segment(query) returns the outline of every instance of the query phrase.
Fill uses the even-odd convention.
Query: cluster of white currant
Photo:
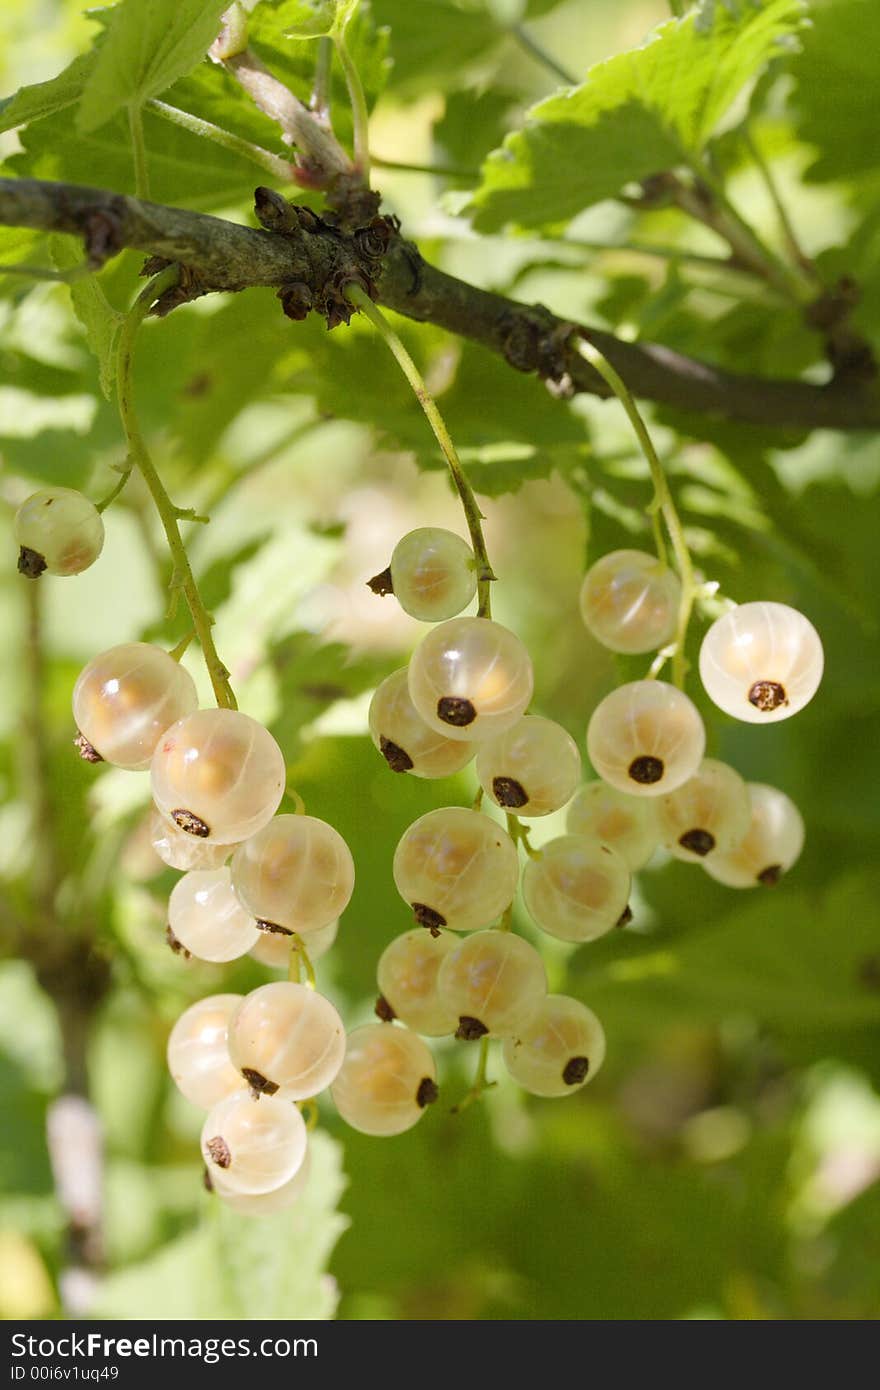
[[[677,857],[702,864],[714,878],[737,888],[774,883],[796,861],[803,843],[803,822],[785,793],[761,784],[747,785],[732,767],[704,755],[706,735],[698,709],[681,690],[653,678],[624,684],[599,702],[588,725],[586,748],[599,779],[579,787],[582,761],[573,738],[556,722],[526,712],[534,692],[530,655],[513,632],[486,617],[456,617],[475,592],[475,560],[464,541],[448,532],[425,527],[400,541],[387,572],[370,583],[379,592],[394,592],[405,612],[438,625],[419,643],[408,667],[392,674],[375,692],[368,717],[373,741],[393,770],[433,779],[458,771],[473,758],[483,797],[507,813],[510,834],[477,808],[445,807],[422,816],[404,832],[393,859],[394,882],[421,927],[392,941],[379,962],[377,1012],[428,1036],[501,1037],[506,1068],[528,1090],[544,1097],[571,1094],[597,1073],[606,1047],[600,1022],[580,1001],[549,994],[539,951],[509,930],[511,906],[520,880],[518,841],[528,850],[521,886],[526,907],[538,929],[565,942],[585,944],[628,922],[631,879],[661,844]],[[725,711],[749,722],[772,722],[793,714],[812,698],[822,675],[822,648],[814,628],[798,612],[776,603],[752,603],[733,608],[713,625],[701,646],[700,671],[708,696]],[[626,550],[606,555],[588,571],[580,594],[584,624],[601,643],[615,652],[642,653],[663,649],[676,635],[682,585],[673,572],[650,554]],[[567,806],[567,833],[532,851],[518,819],[545,816]]]
[[[570,1096],[597,1073],[606,1043],[599,1019],[579,1000],[550,993],[540,952],[509,928],[520,876],[519,842],[528,854],[521,885],[527,910],[540,930],[564,942],[587,943],[628,922],[631,878],[660,844],[735,888],[775,883],[801,853],[804,826],[795,805],[777,788],[745,783],[731,767],[704,756],[705,732],[698,710],[680,689],[652,678],[625,684],[600,701],[589,722],[586,747],[599,780],[582,785],[579,749],[565,728],[527,711],[535,687],[529,654],[514,633],[486,616],[458,617],[477,590],[477,564],[469,545],[448,530],[421,527],[397,544],[389,569],[370,583],[413,616],[435,624],[404,667],[378,686],[368,712],[371,737],[392,771],[436,779],[459,771],[475,757],[481,796],[508,815],[508,831],[478,808],[444,807],[422,816],[402,835],[393,860],[394,882],[419,924],[387,946],[378,964],[379,1021],[346,1033],[334,1006],[308,983],[291,979],[201,1000],[180,1017],[168,1042],[169,1069],[183,1095],[208,1111],[201,1144],[210,1184],[242,1213],[272,1213],[296,1201],[307,1175],[307,1128],[300,1109],[328,1086],[342,1118],[367,1134],[396,1135],[413,1126],[438,1093],[435,1062],[424,1037],[501,1038],[506,1069],[525,1089],[539,1096]],[[169,897],[168,940],[175,950],[217,963],[249,953],[271,967],[317,958],[329,949],[354,887],[353,856],[332,825],[304,814],[276,814],[287,784],[283,754],[266,728],[236,709],[198,709],[195,684],[173,655],[146,643],[128,643],[98,655],[80,672],[72,699],[82,757],[150,773],[153,799],[152,844],[164,862],[184,873]],[[700,652],[700,674],[709,697],[726,712],[750,722],[775,722],[800,710],[819,687],[822,647],[810,622],[784,604],[750,603],[732,609],[711,626]],[[587,573],[580,596],[584,624],[605,647],[628,654],[662,650],[675,637],[682,594],[677,576],[649,554],[625,550],[606,555]],[[66,488],[29,497],[15,518],[23,574],[77,574],[97,557],[104,539],[100,513],[88,500]],[[520,822],[567,807],[567,832],[534,851]]]

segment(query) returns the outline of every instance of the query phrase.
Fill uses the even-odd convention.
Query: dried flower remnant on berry
[[[429,1077],[424,1077],[420,1083],[416,1095],[416,1103],[422,1110],[428,1105],[435,1103],[439,1096],[439,1088],[434,1080]]]
[[[456,1038],[462,1041],[476,1041],[485,1036],[489,1031],[485,1024],[475,1018],[468,1016],[462,1016],[459,1020],[459,1024],[455,1034]]]
[[[755,682],[748,691],[748,701],[757,709],[763,712],[771,712],[789,703],[783,686],[777,682],[764,680]]]
[[[222,1169],[227,1169],[231,1166],[232,1158],[229,1147],[223,1137],[218,1135],[209,1139],[206,1144],[206,1148],[213,1162]]]
[[[210,828],[206,823],[193,813],[182,808],[171,810],[171,818],[180,830],[199,838],[207,838],[210,834]]]
[[[628,771],[629,775],[633,780],[641,785],[649,785],[660,781],[664,772],[664,765],[662,759],[649,755],[640,755],[631,762]]]
[[[701,857],[707,856],[714,848],[716,843],[715,837],[709,831],[699,828],[694,828],[682,834],[679,838],[679,844],[684,848]]]
[[[412,769],[414,765],[413,761],[407,752],[382,734],[380,738],[380,750],[391,770],[398,773],[406,772]]]
[[[191,959],[192,954],[182,943],[176,936],[169,925],[167,925],[165,931],[166,942],[174,954],[180,955],[186,960]]]
[[[374,1012],[379,1019],[384,1022],[392,1022],[396,1017],[395,1011],[388,1001],[384,996],[380,995],[377,999],[374,1008]]]
[[[476,711],[471,701],[465,698],[446,696],[439,699],[437,706],[437,715],[444,723],[457,727],[466,727],[473,723],[476,718]]]
[[[520,808],[526,805],[529,799],[528,795],[520,783],[515,779],[504,776],[498,776],[493,779],[492,785],[495,798],[500,805],[514,809]]]
[[[97,751],[83,734],[79,733],[73,742],[82,760],[92,764],[96,764],[104,761],[103,757]]]
[[[562,1074],[562,1079],[567,1086],[580,1085],[585,1079],[589,1071],[589,1060],[586,1056],[572,1057],[567,1063]]]
[[[415,919],[420,925],[428,929],[434,936],[439,935],[439,929],[447,924],[446,919],[437,911],[422,903],[411,903]]]
[[[241,1075],[247,1083],[252,1095],[257,1098],[264,1094],[270,1095],[274,1094],[279,1090],[279,1086],[266,1078],[259,1072],[250,1068],[242,1068]]]

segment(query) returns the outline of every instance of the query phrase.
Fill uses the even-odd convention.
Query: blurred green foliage
[[[810,615],[827,645],[826,683],[807,711],[767,731],[733,723],[700,698],[712,753],[795,797],[808,828],[799,866],[773,893],[732,893],[691,867],[657,858],[639,878],[633,927],[578,950],[544,943],[552,987],[579,995],[601,1014],[610,1044],[601,1076],[565,1105],[526,1098],[500,1076],[482,1106],[451,1116],[474,1062],[463,1046],[438,1045],[442,1100],[411,1134],[383,1142],[347,1132],[324,1102],[307,1199],[285,1218],[251,1222],[215,1208],[200,1186],[197,1113],[175,1094],[163,1064],[166,1033],[183,1006],[209,991],[249,989],[268,973],[249,958],[224,968],[174,958],[164,945],[164,903],[174,879],[144,849],[145,778],[82,765],[71,751],[70,691],[78,669],[97,649],[144,635],[170,645],[187,632],[184,612],[166,617],[169,566],[146,495],[135,477],[109,513],[102,560],[75,581],[42,580],[29,612],[11,541],[0,549],[0,922],[6,942],[23,926],[28,950],[0,966],[1,1144],[0,1310],[6,1316],[60,1316],[57,1280],[68,1256],[45,1146],[46,1107],[63,1083],[71,1006],[89,1019],[86,1070],[107,1137],[106,1268],[93,1308],[105,1316],[600,1319],[874,1318],[880,1311],[880,1026],[878,644],[880,442],[871,436],[782,433],[659,411],[648,412],[700,570],[730,596],[788,601]],[[802,245],[827,284],[846,274],[859,282],[858,329],[880,338],[880,188],[872,155],[880,37],[873,0],[816,0],[804,11],[791,0],[709,2],[647,49],[636,46],[669,12],[659,0],[513,4],[476,0],[372,0],[351,39],[372,100],[375,149],[390,160],[474,168],[473,179],[376,170],[389,207],[437,263],[478,283],[740,370],[823,379],[822,346],[796,308],[725,262],[717,237],[669,207],[643,212],[612,200],[623,182],[697,150],[751,226],[783,257],[789,252],[745,134],[764,155]],[[136,393],[149,443],[175,500],[213,517],[186,537],[242,707],[277,732],[298,794],[345,835],[357,860],[357,892],[318,978],[352,1025],[370,1018],[378,953],[409,921],[390,878],[394,845],[409,821],[435,806],[473,798],[473,772],[441,784],[392,776],[365,735],[368,692],[407,657],[420,629],[364,587],[411,525],[461,525],[430,433],[389,356],[359,321],[347,332],[285,321],[267,291],[202,300],[143,330]],[[647,475],[619,406],[582,398],[566,404],[476,347],[407,321],[399,330],[433,384],[486,512],[497,616],[523,633],[535,658],[537,707],[579,738],[596,698],[643,667],[597,649],[580,627],[575,599],[585,560],[621,544],[650,545]],[[106,369],[115,318],[138,288],[139,257],[126,252],[72,297],[65,287],[0,275],[0,501],[7,533],[15,505],[37,485],[62,482],[102,496],[124,454]],[[72,0],[7,0],[0,20],[2,88],[65,78],[0,106],[2,172],[134,189],[125,117],[78,129],[72,111],[97,68],[83,53],[101,31]],[[154,198],[245,219],[263,172],[146,112],[147,156]],[[283,153],[275,129],[216,66],[171,63],[165,99]],[[283,39],[283,11],[264,0],[253,17],[257,50],[304,97],[311,87],[316,45]],[[558,84],[508,30],[518,20],[579,78],[610,57],[577,94],[525,115]],[[0,258],[49,266],[73,263],[75,243],[0,228]],[[51,971],[59,929],[88,965],[79,995]],[[529,235],[473,237],[455,212],[472,199],[482,227],[529,226]],[[336,73],[333,110],[342,139],[351,129]],[[89,970],[109,972],[109,987],[93,1006]],[[185,658],[207,702],[210,690],[192,649]],[[43,666],[27,663],[38,621]]]

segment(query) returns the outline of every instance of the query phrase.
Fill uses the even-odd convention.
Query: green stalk
[[[229,681],[229,673],[219,658],[212,635],[212,619],[201,599],[178,525],[181,512],[172,502],[151,459],[141,432],[134,405],[132,368],[134,347],[138,330],[158,297],[177,283],[180,271],[176,265],[166,269],[148,283],[125,318],[119,336],[116,379],[119,410],[127,441],[130,461],[140,470],[160,518],[172,558],[176,579],[185,597],[202,650],[218,706],[233,709],[237,707]]]
[[[354,162],[365,186],[369,186],[370,178],[370,160],[367,101],[360,75],[349,51],[344,29],[333,32],[334,43],[344,74],[352,109],[354,140]]]
[[[472,1087],[463,1098],[452,1109],[452,1114],[459,1114],[481,1099],[484,1092],[493,1087],[496,1083],[488,1080],[487,1073],[489,1054],[489,1038],[487,1034],[480,1039],[477,1070]]]
[[[313,965],[302,938],[297,934],[293,934],[290,939],[291,947],[288,971],[288,980],[300,984],[305,973],[305,983],[313,990],[316,986],[316,977]]]
[[[602,353],[582,337],[576,344],[576,350],[603,378],[623,406],[635,432],[649,467],[654,487],[654,496],[651,506],[652,524],[658,511],[666,525],[681,582],[681,592],[673,654],[673,683],[683,690],[686,671],[685,642],[696,590],[692,563],[683,528],[674,503],[663,468],[632,395],[619,375]],[[657,550],[665,564],[665,551]]]
[[[219,126],[158,100],[154,99],[149,102],[150,109],[162,118],[195,135],[210,140],[217,145],[245,158],[273,175],[282,182],[294,181],[294,166],[288,161]]]
[[[446,461],[455,487],[461,501],[477,564],[478,598],[478,617],[491,617],[490,586],[495,577],[490,564],[481,525],[482,515],[443,418],[419,371],[404,345],[384,316],[360,286],[350,285],[345,288],[346,297],[368,317],[384,339],[409,383],[425,414]]]

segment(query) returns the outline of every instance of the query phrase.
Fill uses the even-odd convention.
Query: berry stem
[[[120,469],[121,475],[119,480],[107,496],[100,501],[94,504],[96,509],[99,513],[103,513],[117,498],[125,487],[131,474],[132,469],[131,464],[127,462],[125,467]]]
[[[448,465],[453,483],[461,501],[477,565],[478,617],[491,617],[490,586],[495,577],[490,564],[481,524],[483,517],[448,430],[438,408],[413,360],[402,342],[385,317],[359,285],[349,284],[345,289],[346,298],[368,317],[384,339],[409,383],[426,416]]]
[[[304,973],[305,975],[305,983],[313,990],[316,986],[316,978],[314,968],[301,936],[295,933],[291,937],[291,947],[288,971],[288,979],[295,983],[302,983]]]
[[[174,648],[169,651],[168,655],[174,660],[179,662],[196,635],[195,629],[191,629]]]
[[[332,35],[337,55],[343,70],[352,110],[354,143],[354,164],[365,186],[369,187],[370,177],[370,161],[367,101],[361,79],[348,47],[345,26],[340,26]]]
[[[615,369],[595,346],[581,336],[576,343],[576,350],[608,384],[624,408],[635,432],[649,467],[654,487],[654,497],[651,504],[652,515],[659,511],[666,525],[681,583],[681,592],[672,659],[673,683],[680,689],[684,688],[686,670],[685,641],[697,587],[694,576],[693,567],[683,527],[671,494],[665,472],[631,393]],[[665,549],[659,556],[665,563]]]
[[[459,1114],[481,1099],[484,1092],[498,1083],[487,1080],[487,1071],[489,1055],[489,1038],[487,1034],[480,1039],[477,1070],[472,1086],[463,1098],[452,1109],[451,1113]]]
[[[140,294],[125,319],[119,335],[116,369],[118,406],[131,460],[140,470],[158,512],[171,554],[177,581],[184,594],[202,650],[218,706],[233,709],[238,707],[229,682],[229,674],[218,655],[211,630],[213,620],[202,601],[179,529],[177,510],[168,495],[146,447],[135,410],[132,372],[134,348],[138,330],[158,297],[178,283],[179,270],[176,265],[167,268],[149,282]]]
[[[219,146],[246,159],[265,170],[283,183],[289,183],[296,180],[295,166],[289,161],[223,128],[159,100],[153,98],[148,104],[150,110],[164,119],[197,136],[208,139]]]

